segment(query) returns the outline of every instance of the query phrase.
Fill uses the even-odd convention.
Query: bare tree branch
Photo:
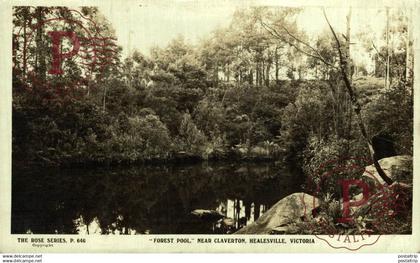
[[[360,106],[357,101],[354,92],[347,74],[347,62],[343,55],[341,48],[341,44],[336,34],[327,17],[325,11],[325,9],[323,9],[323,14],[330,29],[335,40],[337,48],[339,55],[340,67],[343,79],[345,83],[350,96],[352,100],[352,102],[356,103],[355,106],[359,106],[359,112],[360,110]],[[354,98],[355,100],[354,102],[353,100]]]
[[[326,65],[333,68],[337,68],[337,67],[330,63],[314,48],[305,42],[301,40],[292,34],[283,26],[281,26],[289,36],[296,40],[298,42],[308,47],[316,53],[317,54],[313,54],[302,49],[295,44],[289,41],[278,33],[274,28],[265,23],[260,19],[259,20],[260,22],[263,27],[273,36],[285,42],[296,49],[298,51],[306,55],[321,61],[322,62]]]
[[[386,58],[379,52],[376,46],[373,41],[374,40],[371,40],[372,44],[373,47],[381,59],[385,62]]]
[[[325,58],[319,53],[319,51],[307,43],[293,35],[285,26],[281,25],[279,25],[288,35],[300,43],[311,49],[311,50],[315,52],[315,53],[323,62],[329,66],[334,66],[329,63],[327,63]]]

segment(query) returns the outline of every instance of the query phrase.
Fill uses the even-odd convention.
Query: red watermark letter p
[[[368,201],[369,197],[369,187],[367,184],[360,180],[355,179],[352,179],[348,180],[341,180],[340,182],[342,186],[343,204],[343,215],[342,217],[337,219],[338,222],[344,223],[348,223],[353,221],[353,220],[350,216],[350,207],[353,206],[360,206],[364,204]],[[363,197],[361,200],[350,202],[350,192],[349,194],[350,185],[355,185],[362,189]]]
[[[77,54],[80,48],[80,44],[75,32],[67,31],[52,31],[48,33],[52,40],[52,66],[48,73],[51,74],[63,74],[63,70],[61,68],[61,63],[65,58],[69,58]],[[73,48],[70,52],[66,53],[61,53],[60,46],[61,48],[61,40],[64,36],[70,39],[73,46]]]

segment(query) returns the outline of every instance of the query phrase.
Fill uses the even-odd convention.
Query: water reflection
[[[12,233],[20,233],[113,234],[158,234],[169,233],[190,234],[231,233],[255,220],[265,211],[281,198],[298,190],[300,183],[297,176],[272,163],[229,164],[221,163],[214,164],[202,163],[193,165],[174,165],[146,166],[125,168],[119,167],[110,169],[22,170],[13,169],[12,208]],[[219,217],[200,217],[191,213],[195,209],[218,212]]]

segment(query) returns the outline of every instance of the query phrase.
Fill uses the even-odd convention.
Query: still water
[[[297,174],[273,163],[201,163],[192,165],[158,165],[137,166],[128,168],[118,167],[95,169],[51,169],[13,170],[12,183],[12,233],[25,233],[46,234],[51,233],[78,234],[191,234],[232,233],[244,226],[251,223],[280,199],[299,190],[301,182]]]

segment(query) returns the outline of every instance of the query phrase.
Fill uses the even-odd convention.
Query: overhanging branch
[[[380,53],[377,48],[373,41],[371,41],[372,43],[372,45],[375,50],[380,58],[384,61],[387,59],[381,54]]]
[[[329,62],[314,48],[312,46],[293,35],[289,30],[283,26],[281,26],[284,31],[291,37],[298,42],[311,49],[315,54],[306,51],[302,49],[297,45],[290,41],[289,41],[278,33],[277,30],[265,23],[260,19],[258,19],[263,27],[273,36],[285,42],[289,45],[295,48],[297,51],[302,53],[306,55],[321,61],[322,62],[326,65],[333,68],[337,68],[337,67]]]
[[[376,156],[375,149],[374,149],[370,138],[367,133],[361,114],[361,107],[354,92],[353,88],[349,79],[347,69],[347,61],[344,57],[341,48],[341,44],[332,26],[329,21],[324,8],[323,8],[323,14],[328,25],[335,40],[339,54],[341,74],[350,97],[353,107],[353,109],[357,117],[358,125],[361,131],[363,137],[366,141],[368,145],[369,151],[375,167],[380,177],[389,185],[393,184],[393,181],[390,177],[389,178],[381,167]]]

